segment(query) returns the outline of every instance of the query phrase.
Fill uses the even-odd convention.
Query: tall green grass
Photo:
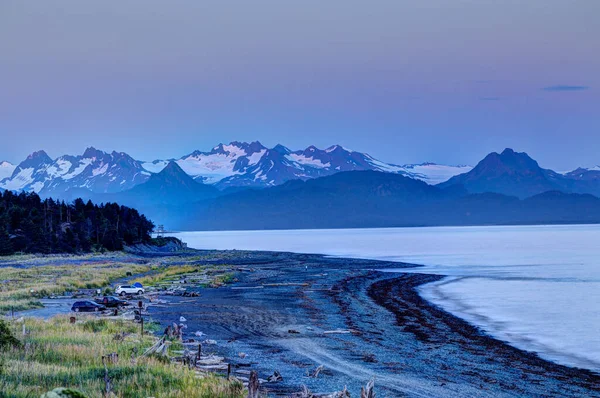
[[[79,316],[77,323],[71,325],[67,316],[57,316],[49,320],[25,319],[26,336],[22,336],[22,324],[12,321],[10,327],[23,344],[22,348],[13,348],[0,352],[0,397],[13,397],[17,398],[36,397],[55,388],[66,387],[77,389],[90,398],[103,396],[104,389],[102,356],[115,352],[119,355],[119,363],[108,365],[109,376],[112,380],[114,396],[123,398],[146,397],[212,397],[235,398],[243,396],[243,386],[217,377],[199,378],[194,371],[165,359],[154,356],[141,358],[139,354],[156,342],[157,338],[150,335],[140,336],[138,326],[131,321],[100,319],[90,316]],[[126,335],[124,339],[115,338],[116,334]],[[132,352],[137,352],[136,359],[132,361]]]

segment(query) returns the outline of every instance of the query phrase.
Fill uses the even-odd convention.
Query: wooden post
[[[248,385],[248,394],[247,398],[259,398],[259,392],[260,384],[257,371],[253,370],[250,374]]]
[[[202,345],[200,342],[198,346],[198,350],[197,357],[199,361],[201,359],[202,351]]]
[[[227,374],[227,379],[230,380],[231,370],[231,363],[228,363]]]
[[[375,398],[374,383],[374,379],[371,379],[367,384],[365,387],[361,387],[361,398]]]
[[[105,384],[105,389],[104,394],[107,398],[111,396],[112,391],[111,380],[108,375],[108,370],[105,358],[103,355],[102,360],[103,364],[105,368],[104,380]]]
[[[145,318],[141,317],[141,334],[142,338],[144,334],[144,319]]]

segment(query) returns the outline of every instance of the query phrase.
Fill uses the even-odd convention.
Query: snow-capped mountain
[[[107,153],[90,147],[80,156],[65,155],[53,160],[43,151],[36,152],[16,167],[8,164],[5,177],[0,180],[0,188],[18,191],[34,191],[42,195],[67,198],[66,192],[75,193],[84,190],[96,193],[111,193],[125,191],[147,181],[152,174],[160,173],[172,160],[187,174],[198,182],[213,185],[220,189],[246,187],[260,188],[282,184],[290,180],[299,179],[304,180],[332,175],[339,172],[369,170],[399,174],[434,184],[444,181],[453,176],[471,170],[466,166],[444,166],[431,163],[401,166],[382,162],[367,154],[350,150],[336,144],[323,150],[313,146],[295,152],[281,144],[269,149],[257,141],[249,143],[235,141],[228,144],[219,144],[207,152],[195,151],[178,159],[158,160],[147,162],[139,161],[122,152]]]
[[[0,164],[0,181],[6,178],[11,177],[13,173],[16,168],[16,166],[6,161],[1,161]]]
[[[125,153],[117,152],[108,153],[92,148],[88,148],[83,155],[77,156],[65,155],[53,160],[43,151],[35,152],[24,161],[18,165],[11,176],[0,181],[0,187],[9,190],[35,192],[47,196],[75,189],[85,189],[95,193],[119,192],[133,187],[146,181],[151,174],[142,167],[141,162],[135,160]]]
[[[303,150],[293,151],[280,144],[270,149],[257,142],[247,143],[233,142],[227,145],[220,144],[208,152],[196,151],[177,160],[177,164],[189,175],[208,184],[214,184],[221,189],[229,187],[256,187],[275,186],[294,179],[308,179],[326,176],[344,171],[371,170],[406,175],[433,184],[444,181],[455,175],[469,171],[471,168],[467,166],[444,166],[430,163],[400,166],[379,161],[367,154],[350,150],[336,144],[324,150],[311,146]],[[148,171],[154,173],[158,172],[168,164],[169,160],[155,160],[157,161],[143,163],[143,167]]]
[[[46,179],[45,171],[53,162],[51,158],[42,150],[33,153],[17,166],[10,177],[5,179],[0,182],[0,188],[13,191],[32,191],[39,192],[44,186]]]

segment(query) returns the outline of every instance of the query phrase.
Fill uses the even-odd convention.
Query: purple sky
[[[530,153],[544,166],[561,170],[600,163],[600,0],[487,0],[265,1],[131,0],[84,2],[80,0],[58,1],[1,0],[0,9],[0,157],[17,163],[35,149],[46,149],[51,156],[82,152],[87,146],[124,151],[139,159],[178,157],[197,149],[207,150],[218,143],[236,140],[259,140],[269,147],[279,142],[294,149],[314,144],[322,148],[337,143],[394,163],[430,162],[472,164],[489,152],[509,147]]]

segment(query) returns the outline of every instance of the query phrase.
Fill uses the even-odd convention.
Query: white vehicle
[[[118,295],[122,296],[129,295],[133,295],[135,294],[140,295],[144,293],[145,292],[143,288],[129,285],[121,285],[116,287],[115,293]]]

